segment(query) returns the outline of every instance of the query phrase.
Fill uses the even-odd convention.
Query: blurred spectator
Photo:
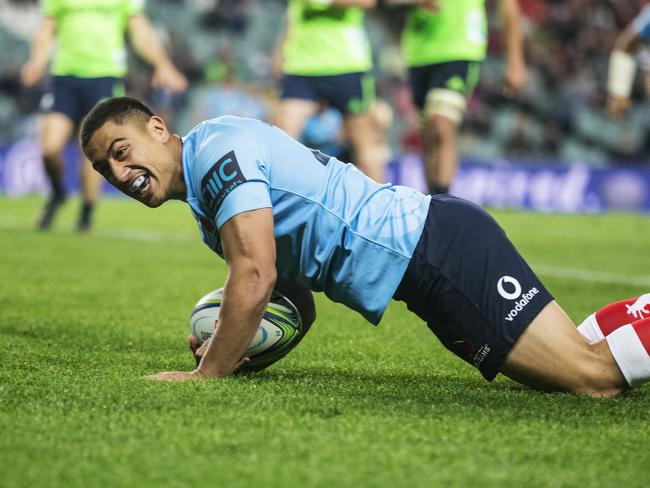
[[[273,123],[293,137],[300,138],[307,124],[319,112],[324,104],[341,112],[347,140],[353,154],[351,160],[368,176],[379,182],[384,182],[386,160],[373,142],[380,127],[373,122],[370,112],[375,101],[375,81],[372,70],[372,57],[369,40],[364,26],[365,10],[375,6],[376,0],[335,0],[326,3],[297,0],[288,0],[286,29],[281,35],[278,48],[282,51],[276,55],[280,60],[273,65],[281,68],[280,94],[274,111]]]
[[[127,32],[134,49],[153,69],[152,84],[158,89],[176,92],[186,89],[187,81],[174,67],[137,0],[124,1],[117,9],[113,3],[102,0],[87,1],[83,6],[72,7],[60,0],[46,0],[41,5],[43,17],[33,37],[29,58],[20,71],[21,82],[28,89],[35,88],[46,76],[51,57],[50,86],[41,103],[46,113],[43,118],[40,140],[45,169],[51,184],[51,193],[39,219],[38,226],[40,230],[49,229],[58,210],[67,197],[63,179],[63,152],[66,144],[73,137],[76,126],[99,100],[123,93],[122,79],[127,70],[124,36]],[[92,169],[89,161],[82,156],[82,205],[77,227],[82,232],[90,229],[92,211],[101,189],[101,179]]]
[[[621,122],[613,122],[605,116],[607,62],[617,37],[647,2],[643,0],[518,0],[525,20],[522,26],[527,36],[526,55],[529,71],[528,84],[520,99],[516,101],[503,97],[501,74],[504,62],[501,47],[505,41],[493,21],[489,26],[489,52],[481,73],[481,79],[469,104],[459,143],[460,154],[479,159],[512,158],[518,161],[548,159],[560,162],[578,161],[598,165],[619,161],[650,162],[648,103],[645,86],[650,87],[650,76],[638,76],[632,91],[632,108]],[[126,83],[128,93],[152,100],[174,115],[173,128],[181,132],[188,130],[198,118],[220,114],[224,111],[255,116],[267,114],[272,98],[271,52],[278,32],[282,28],[285,0],[147,0],[146,11],[163,39],[173,61],[192,83],[186,100],[152,92],[148,84],[149,74],[141,64],[131,62]],[[38,2],[31,0],[0,0],[0,125],[0,143],[5,145],[35,130],[34,112],[41,94],[38,88],[28,91],[19,89],[19,67],[27,60],[29,41],[40,19]],[[403,63],[399,54],[400,15],[393,10],[369,11],[366,21],[369,36],[374,48],[378,93],[388,101],[394,112],[388,135],[393,154],[419,150],[418,119],[405,91]],[[640,70],[650,71],[650,56],[642,50],[638,55]],[[341,144],[338,131],[328,131],[331,140],[322,143]],[[493,10],[495,1],[487,0],[488,7]]]

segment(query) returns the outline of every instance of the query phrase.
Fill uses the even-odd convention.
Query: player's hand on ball
[[[209,344],[210,344],[211,338],[207,339],[205,342],[201,343],[199,339],[193,335],[189,335],[188,340],[190,349],[195,359],[197,368],[199,366],[201,359],[206,351]]]
[[[205,342],[201,343],[199,339],[195,335],[190,335],[188,338],[189,346],[196,361],[197,371],[200,369],[201,360],[211,342],[212,337],[208,338]],[[234,369],[233,373],[237,373],[240,369],[250,361],[250,358],[244,356],[237,364]]]

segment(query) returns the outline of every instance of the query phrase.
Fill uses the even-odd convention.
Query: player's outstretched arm
[[[43,76],[50,58],[53,46],[56,29],[56,18],[47,16],[41,21],[31,45],[31,51],[30,58],[21,71],[21,81],[24,86],[31,87],[38,83]]]
[[[242,364],[242,356],[253,338],[262,318],[276,280],[275,255],[275,247],[272,209],[266,208],[238,214],[223,225],[219,232],[229,270],[218,325],[197,369],[191,373],[160,373],[149,378],[156,380],[188,380],[212,377],[223,377],[231,375]]]
[[[187,80],[184,75],[175,68],[168,56],[164,48],[153,27],[145,15],[139,14],[129,17],[127,26],[127,30],[131,43],[137,54],[150,64],[154,70],[152,79],[152,83],[155,88],[160,88],[169,90],[173,92],[179,92],[185,90],[188,84]]]
[[[527,81],[527,71],[525,63],[524,48],[524,38],[521,26],[522,22],[520,9],[516,0],[501,0],[499,4],[501,27],[505,37],[506,53],[506,66],[504,76],[504,81],[506,94],[511,95],[516,95],[524,89]]]

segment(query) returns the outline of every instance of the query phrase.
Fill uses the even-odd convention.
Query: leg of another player
[[[102,176],[93,169],[89,160],[82,156],[81,160],[80,171],[82,202],[79,218],[77,225],[77,230],[82,231],[88,231],[91,227],[92,212],[101,192],[101,186],[103,181]]]
[[[456,143],[458,123],[443,115],[432,114],[425,117],[423,129],[423,140],[426,177],[430,194],[447,193],[455,175],[458,164],[458,157]]]
[[[618,365],[606,340],[591,344],[586,341],[577,330],[571,320],[556,302],[550,302],[533,321],[519,339],[507,357],[501,369],[501,373],[516,381],[536,389],[551,391],[568,391],[598,397],[608,397],[615,396],[630,388]]]
[[[65,145],[72,135],[74,128],[74,123],[64,114],[56,112],[45,114],[42,120],[42,127],[40,139],[42,155],[46,173],[50,181],[52,192],[44,208],[38,223],[38,228],[44,230],[51,227],[54,217],[60,206],[64,203],[66,196],[62,180],[63,166],[62,152]]]
[[[344,124],[346,133],[353,150],[353,161],[361,171],[374,180],[380,183],[385,182],[385,166],[386,160],[383,130],[373,119],[370,112],[346,116]]]
[[[298,139],[302,133],[305,126],[309,118],[313,116],[318,111],[318,103],[311,100],[292,98],[286,98],[278,101],[273,114],[273,124],[284,131],[293,138]]]

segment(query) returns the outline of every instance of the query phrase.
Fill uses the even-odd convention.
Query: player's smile
[[[151,198],[151,194],[149,191],[151,188],[152,179],[149,173],[144,171],[127,181],[127,189],[126,193],[135,198],[143,202]]]

